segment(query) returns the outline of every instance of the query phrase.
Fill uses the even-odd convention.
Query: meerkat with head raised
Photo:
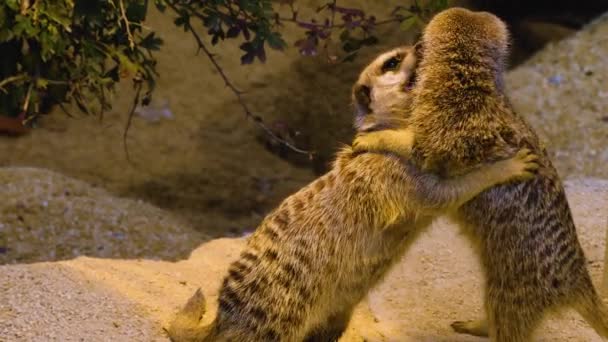
[[[289,197],[266,217],[248,241],[238,260],[231,264],[220,291],[218,315],[212,324],[204,326],[200,323],[205,310],[205,297],[198,290],[166,330],[173,341],[335,341],[341,336],[349,321],[354,307],[381,278],[406,249],[410,241],[439,214],[457,207],[487,188],[511,180],[532,178],[536,157],[523,148],[513,157],[491,163],[464,175],[447,179],[419,172],[404,160],[393,155],[353,153],[352,148],[346,147],[338,154],[331,171]],[[386,63],[392,73],[398,73],[410,50],[401,50],[397,61]],[[404,83],[412,74],[402,73],[401,77]],[[361,131],[366,126],[360,121],[354,122]],[[366,70],[375,72],[376,63],[372,67]],[[375,61],[383,60],[388,56],[382,56]],[[399,153],[407,154],[406,148]]]
[[[491,337],[492,341],[509,342],[529,341],[546,312],[566,306],[574,307],[602,337],[608,338],[608,314],[591,281],[561,181],[532,128],[512,109],[505,94],[503,85],[504,61],[507,57],[509,36],[505,24],[492,14],[453,8],[437,15],[424,30],[421,44],[423,53],[418,65],[416,85],[411,93],[413,100],[403,103],[410,109],[408,125],[371,133],[358,137],[355,142],[356,150],[400,153],[399,141],[404,141],[415,164],[426,172],[436,172],[446,177],[465,173],[485,162],[501,159],[515,149],[529,147],[541,156],[539,173],[534,179],[516,184],[512,183],[490,188],[459,208],[454,215],[480,256],[486,281],[485,298],[486,319],[479,321],[455,322],[452,326],[458,332]],[[409,138],[413,129],[415,139],[412,151]]]

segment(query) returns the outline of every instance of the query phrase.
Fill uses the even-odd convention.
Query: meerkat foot
[[[471,320],[467,321],[456,321],[451,324],[452,329],[456,332],[461,334],[465,334],[482,337],[489,337],[489,332],[488,325],[486,320]]]
[[[325,325],[321,327],[315,329],[305,338],[304,342],[337,342],[343,334],[347,327],[349,323],[352,314],[352,310],[347,310],[347,311],[334,315],[330,317]]]

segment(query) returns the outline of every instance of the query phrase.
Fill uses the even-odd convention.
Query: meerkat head
[[[433,57],[456,58],[452,56],[466,54],[468,58],[475,55],[491,58],[497,68],[504,69],[503,65],[508,55],[510,36],[506,24],[496,16],[488,12],[477,12],[455,7],[442,11],[433,17],[424,30],[420,44],[424,46],[432,46]],[[473,52],[473,46],[477,49]]]
[[[377,56],[362,72],[352,89],[352,98],[355,114],[354,125],[358,132],[394,127],[404,120],[407,116],[412,98],[410,93],[415,81],[415,71],[418,59],[417,52],[417,46],[402,46]]]

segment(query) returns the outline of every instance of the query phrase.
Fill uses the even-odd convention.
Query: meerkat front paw
[[[509,177],[505,181],[513,180],[517,180],[522,181],[531,179],[535,177],[536,172],[539,168],[538,160],[538,156],[530,150],[525,147],[517,152],[515,156],[514,156],[509,159],[505,160],[505,170],[507,173],[505,176]]]
[[[373,132],[362,134],[357,135],[354,140],[352,145],[353,151],[361,153],[362,152],[367,152],[380,151],[386,145],[382,138],[382,131]]]
[[[394,153],[402,157],[409,157],[414,140],[414,136],[412,131],[407,129],[401,129],[399,130],[387,130],[377,131],[361,134],[356,137],[353,143],[353,151],[358,153],[367,152],[385,152]]]

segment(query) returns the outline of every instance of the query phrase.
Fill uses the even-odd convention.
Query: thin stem
[[[28,88],[28,90],[22,107],[22,111],[26,114],[29,106],[30,99],[34,84],[35,83],[31,82]]]
[[[131,109],[130,110],[123,134],[123,141],[124,151],[126,155],[127,161],[133,165],[134,164],[130,158],[127,141],[128,132],[131,126],[135,110],[139,102],[140,95],[142,86],[142,80],[135,78],[135,84],[136,92]]]
[[[329,29],[329,30],[345,28],[346,24],[345,23],[341,24],[334,24],[328,25],[302,21],[296,19],[283,17],[279,17],[279,20],[296,24],[300,26],[305,26],[303,27],[309,26],[319,28]],[[399,18],[390,18],[385,20],[377,21],[373,26],[380,26],[396,22],[403,20]]]
[[[330,22],[330,26],[333,27],[334,25],[334,23],[336,11],[337,0],[333,0],[331,10],[332,8],[332,14]]]

